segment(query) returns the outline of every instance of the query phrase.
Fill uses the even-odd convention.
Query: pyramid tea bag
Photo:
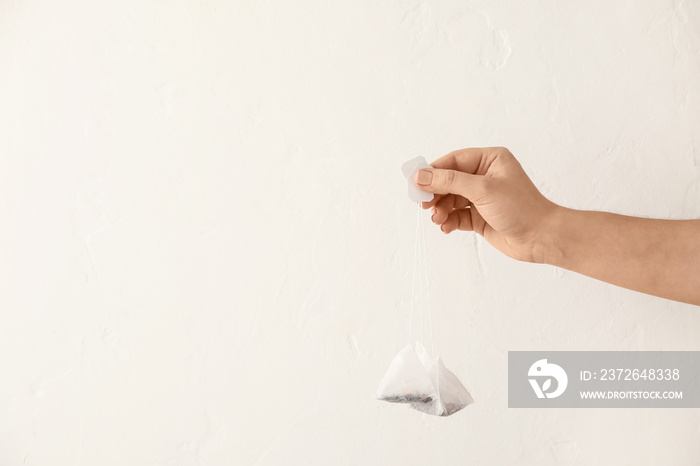
[[[398,403],[410,403],[410,407],[425,413],[438,416],[448,416],[460,410],[473,402],[472,397],[464,386],[453,373],[446,368],[439,357],[432,357],[420,343],[408,345],[399,352],[390,365],[377,391],[376,397],[380,400]]]

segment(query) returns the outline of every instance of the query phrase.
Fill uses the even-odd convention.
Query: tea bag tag
[[[432,168],[422,156],[419,156],[404,163],[402,167],[402,171],[407,180],[408,188],[408,195],[411,200],[415,202],[428,202],[432,200],[434,196],[433,193],[426,192],[419,188],[415,181],[415,174],[421,169],[428,168],[428,169]]]

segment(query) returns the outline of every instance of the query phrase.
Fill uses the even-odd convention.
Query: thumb
[[[420,189],[429,192],[439,194],[457,194],[471,200],[482,197],[484,193],[485,176],[475,175],[459,171],[447,169],[433,169],[421,169],[416,174],[416,182]]]

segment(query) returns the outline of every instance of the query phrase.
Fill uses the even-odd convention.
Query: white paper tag
[[[415,175],[418,170],[426,168],[432,168],[422,156],[419,156],[404,163],[402,167],[402,171],[407,180],[408,188],[408,195],[411,200],[415,202],[428,202],[432,200],[434,196],[433,193],[426,192],[419,188],[415,181]]]

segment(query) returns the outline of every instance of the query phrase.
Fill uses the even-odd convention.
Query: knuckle
[[[445,170],[443,174],[443,181],[444,185],[448,187],[452,186],[455,180],[455,172],[452,170]]]
[[[454,225],[454,229],[458,230],[462,228],[462,217],[459,213],[455,213],[454,217],[455,217]]]
[[[495,148],[497,153],[498,153],[502,156],[509,157],[513,157],[512,152],[511,154],[510,150],[505,147],[501,146]]]

